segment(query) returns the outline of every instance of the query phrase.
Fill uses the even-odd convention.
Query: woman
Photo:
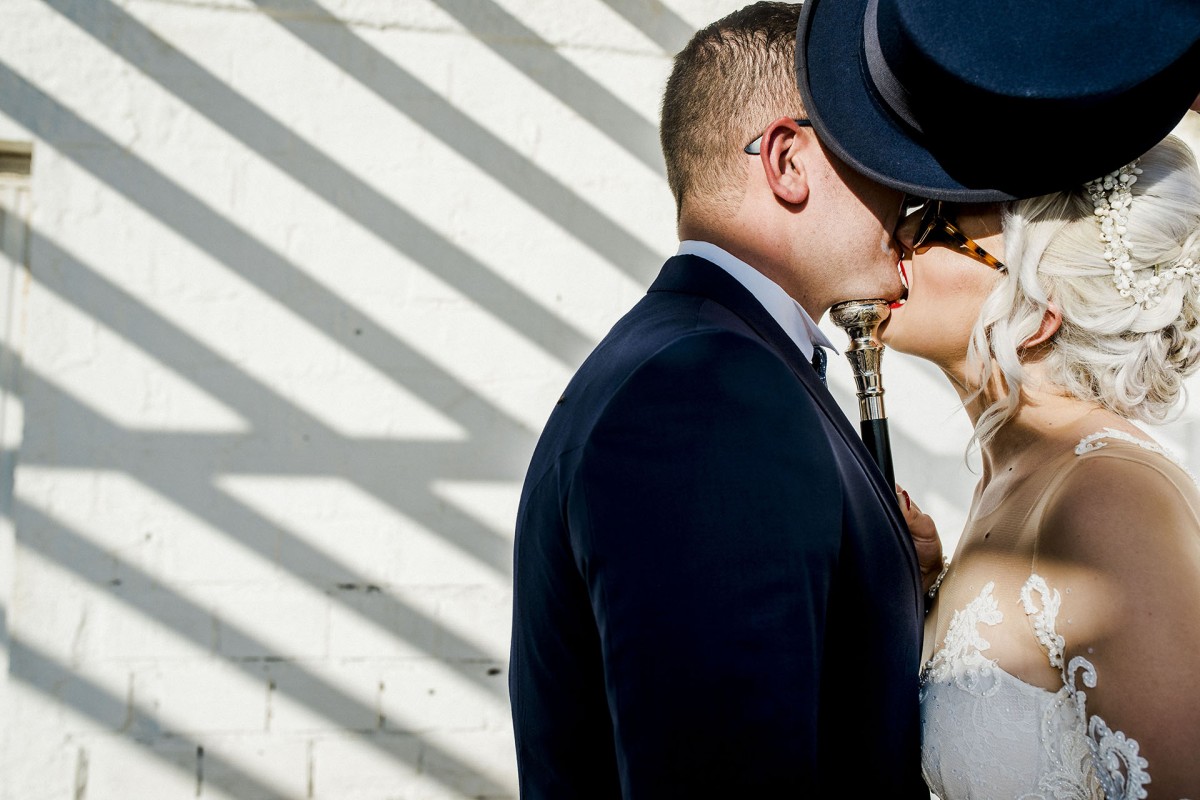
[[[910,287],[905,304],[894,310],[882,333],[889,347],[933,361],[957,389],[975,428],[984,466],[958,550],[940,580],[927,622],[925,664],[922,676],[923,766],[930,788],[944,800],[968,798],[1200,798],[1200,494],[1191,476],[1130,420],[1163,421],[1200,363],[1200,177],[1188,147],[1170,136],[1131,166],[1072,191],[998,205],[953,208],[932,202],[904,221],[898,237],[915,252],[904,263]],[[909,509],[910,521],[919,528],[920,511]]]

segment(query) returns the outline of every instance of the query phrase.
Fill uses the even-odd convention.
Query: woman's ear
[[[806,201],[809,195],[809,178],[804,159],[806,141],[794,119],[784,117],[775,121],[764,132],[760,156],[768,184],[774,193],[781,201],[793,205],[798,205]]]
[[[1062,314],[1060,308],[1051,300],[1044,313],[1038,330],[1021,345],[1021,349],[1030,350],[1049,341],[1060,329],[1062,322]]]

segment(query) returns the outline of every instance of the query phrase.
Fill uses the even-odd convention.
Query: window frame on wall
[[[14,480],[23,427],[23,409],[19,392],[21,363],[25,333],[24,299],[32,276],[29,269],[32,143],[0,140],[0,675],[8,674],[9,642],[7,613],[11,608],[15,546],[13,515]]]

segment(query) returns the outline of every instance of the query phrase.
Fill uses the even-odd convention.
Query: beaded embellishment
[[[1161,301],[1163,289],[1173,280],[1190,278],[1194,285],[1200,284],[1200,266],[1193,257],[1187,256],[1174,265],[1153,265],[1153,274],[1142,278],[1135,277],[1127,228],[1128,215],[1133,199],[1131,188],[1142,173],[1136,160],[1100,178],[1087,182],[1085,187],[1089,193],[1100,229],[1100,238],[1105,244],[1104,258],[1114,269],[1114,282],[1121,296],[1130,298],[1144,309],[1151,309]]]

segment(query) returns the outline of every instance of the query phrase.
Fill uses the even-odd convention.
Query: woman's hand
[[[923,591],[928,593],[934,584],[943,568],[943,549],[935,523],[930,516],[922,512],[906,491],[897,484],[895,488],[898,502],[913,541],[918,558],[921,574]]]

